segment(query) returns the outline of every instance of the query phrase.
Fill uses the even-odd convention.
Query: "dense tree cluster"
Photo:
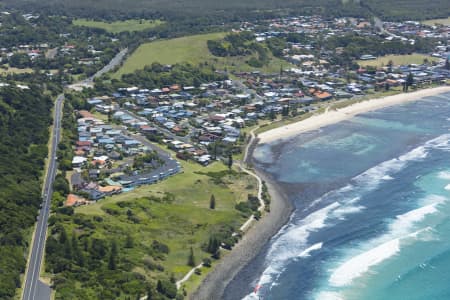
[[[99,234],[104,228],[102,217],[77,214],[67,215],[59,211],[49,219],[50,229],[50,234],[47,240],[46,249],[46,270],[54,274],[53,285],[57,290],[56,299],[121,299],[136,298],[140,295],[144,296],[150,289],[154,299],[161,299],[174,298],[177,292],[174,284],[164,273],[164,268],[156,261],[165,259],[165,255],[170,251],[167,245],[155,240],[151,243],[147,250],[149,257],[144,259],[142,266],[156,272],[160,272],[159,280],[151,281],[140,273],[134,271],[135,263],[130,255],[134,250],[137,243],[130,234],[124,236],[120,235],[114,238],[107,238]],[[126,214],[132,214],[132,209],[128,209]]]
[[[18,8],[58,15],[79,16],[101,19],[113,20],[135,18],[163,18],[170,21],[179,20],[190,20],[192,24],[197,23],[220,24],[232,21],[253,20],[259,18],[269,18],[283,14],[319,14],[331,17],[350,16],[363,17],[373,14],[391,20],[429,19],[439,17],[447,17],[450,13],[450,8],[447,0],[433,0],[426,2],[419,0],[407,0],[397,1],[393,7],[392,1],[386,0],[343,1],[339,0],[288,0],[279,2],[268,0],[254,0],[242,1],[236,0],[220,1],[193,0],[177,2],[169,2],[162,0],[137,0],[129,1],[124,6],[121,0],[101,0],[97,1],[85,0],[74,1],[66,0],[45,0],[41,1],[25,0],[4,0],[3,2],[6,8]],[[184,24],[189,25],[189,21]]]
[[[447,18],[450,14],[450,7],[447,0],[432,0],[428,1],[414,0],[408,0],[396,1],[394,6],[390,0],[366,0],[361,3],[362,8],[367,9],[386,20],[420,20],[438,18],[442,17]]]
[[[246,56],[250,56],[248,60],[246,61],[248,65],[258,68],[268,64],[270,60],[268,48],[264,44],[258,43],[255,41],[253,33],[245,31],[240,33],[234,33],[228,34],[223,40],[208,40],[207,45],[210,52],[214,55],[220,57]]]
[[[326,50],[333,54],[331,59],[331,63],[337,65],[350,68],[356,68],[359,66],[353,62],[364,54],[369,54],[377,56],[383,56],[389,54],[399,54],[426,53],[431,52],[435,45],[435,41],[429,39],[417,38],[414,44],[406,43],[399,40],[388,41],[384,40],[380,37],[369,37],[351,33],[343,36],[334,36],[324,40],[320,40],[321,46]],[[344,52],[337,54],[335,53],[336,48],[342,48]]]
[[[110,61],[123,45],[133,44],[142,37],[124,37],[115,41],[111,39],[112,35],[103,30],[93,28],[74,26],[71,18],[63,17],[42,15],[38,17],[27,20],[19,12],[14,12],[10,14],[4,14],[0,16],[0,21],[2,24],[0,31],[0,44],[4,47],[9,50],[21,45],[29,46],[28,50],[36,50],[39,55],[33,58],[24,51],[15,51],[13,55],[9,57],[3,56],[2,59],[3,68],[7,68],[7,63],[10,67],[21,68],[19,69],[31,68],[36,71],[43,70],[57,70],[60,72],[67,72],[73,75],[80,75],[89,76],[93,74]],[[45,56],[48,50],[65,44],[75,46],[70,53],[55,52],[55,56],[51,57]],[[90,64],[80,63],[80,59],[88,60],[91,59],[94,63]]]
[[[0,88],[0,177],[2,181],[0,188],[0,254],[0,299],[9,299],[13,297],[16,288],[20,286],[20,273],[24,272],[25,266],[25,251],[28,244],[28,235],[35,221],[41,198],[41,180],[45,157],[47,156],[48,127],[51,121],[49,112],[52,105],[51,99],[43,95],[42,90],[34,86],[27,90],[22,90],[11,87]]]
[[[122,81],[128,84],[137,85],[151,89],[156,88],[160,88],[164,86],[169,86],[176,83],[185,86],[193,86],[198,87],[201,83],[215,81],[220,81],[226,79],[226,76],[215,71],[213,66],[204,64],[198,66],[194,66],[186,63],[182,64],[177,64],[168,69],[166,67],[158,63],[153,63],[152,65],[148,66],[141,70],[138,70],[130,74],[124,74],[122,77]]]

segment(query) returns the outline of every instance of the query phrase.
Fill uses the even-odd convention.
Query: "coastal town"
[[[152,88],[143,84],[119,88],[115,92],[87,99],[89,110],[108,118],[109,122],[98,120],[88,111],[78,111],[78,137],[71,166],[78,170],[71,176],[71,186],[80,194],[87,194],[87,199],[79,198],[73,194],[68,195],[67,205],[77,205],[118,193],[143,184],[151,184],[182,171],[176,160],[191,160],[205,166],[216,160],[240,154],[249,138],[247,129],[283,120],[293,119],[331,107],[337,103],[375,97],[432,86],[446,85],[450,77],[449,50],[444,41],[448,41],[450,26],[428,26],[418,22],[384,23],[381,30],[367,20],[362,19],[344,18],[329,21],[316,16],[269,20],[259,24],[243,23],[234,33],[251,32],[255,41],[259,43],[285,36],[302,40],[286,43],[286,48],[279,49],[286,64],[278,73],[268,74],[260,71],[242,72],[231,72],[230,79],[200,83],[196,86],[183,86],[175,81],[169,85]],[[313,36],[324,35],[325,39],[344,35],[350,32],[366,38],[377,38],[396,43],[398,48],[406,47],[408,53],[402,57],[419,56],[423,61],[407,64],[395,63],[396,56],[385,62],[377,63],[384,57],[370,51],[361,54],[350,70],[331,63],[336,59],[335,55],[342,55],[346,50],[342,47],[337,47],[332,51],[320,47]],[[416,38],[436,41],[426,54],[413,54]],[[135,168],[137,158],[148,157],[150,153],[155,153],[156,164],[149,157],[144,169]],[[172,66],[164,65],[164,71],[171,72]],[[157,142],[160,146],[153,146],[149,141]],[[167,151],[158,150],[162,145]]]
[[[53,121],[48,138],[50,144],[34,146],[36,140],[29,139],[30,148],[25,161],[36,162],[33,150],[42,155],[41,167],[47,169],[45,175],[33,175],[44,187],[36,207],[38,215],[31,218],[39,223],[36,232],[42,232],[31,249],[34,261],[45,260],[45,267],[33,262],[31,272],[25,275],[24,299],[33,300],[32,293],[41,293],[46,300],[56,290],[56,299],[207,299],[212,295],[221,295],[238,273],[281,228],[295,209],[275,180],[260,170],[253,154],[256,148],[346,120],[362,113],[406,103],[448,92],[450,87],[450,24],[439,21],[383,21],[377,17],[344,17],[317,15],[274,16],[228,22],[204,31],[200,30],[186,33],[185,24],[170,27],[171,19],[139,19],[105,22],[66,16],[53,16],[4,10],[0,15],[0,30],[14,37],[5,39],[0,54],[0,91],[5,93],[0,100],[24,97],[38,88],[48,106],[54,98]],[[252,278],[250,297],[257,297],[271,288],[264,280],[267,269],[260,278]],[[297,259],[307,257],[323,245],[317,243],[296,254]],[[142,29],[113,31],[113,25],[121,22]],[[36,274],[47,282],[36,288],[31,281]],[[44,161],[44,149],[47,145],[49,157]],[[46,32],[50,22],[59,25]]]

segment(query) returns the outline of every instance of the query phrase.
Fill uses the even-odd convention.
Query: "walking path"
[[[258,126],[250,130],[250,139],[245,148],[243,160],[239,162],[238,167],[244,172],[252,176],[257,180],[258,184],[258,193],[257,195],[260,205],[257,210],[262,213],[265,208],[265,204],[262,198],[262,190],[263,186],[261,178],[256,174],[245,167],[245,163],[247,159],[249,149],[252,145],[255,139],[255,135],[254,132],[260,127]],[[197,266],[191,269],[183,278],[176,282],[177,289],[180,289],[183,283],[187,281],[195,272],[195,270],[200,268],[204,265],[202,263]],[[239,229],[241,232],[245,232],[251,225],[255,219],[253,213],[248,219]],[[148,297],[144,297],[140,300],[144,300]],[[233,236],[237,235],[236,231]]]

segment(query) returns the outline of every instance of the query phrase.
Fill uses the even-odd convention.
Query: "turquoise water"
[[[263,252],[226,288],[225,299],[450,299],[450,93],[361,115],[350,120],[298,136],[282,144],[261,145],[254,151],[255,165],[269,174],[288,195],[295,205],[296,209],[289,223],[268,243]]]

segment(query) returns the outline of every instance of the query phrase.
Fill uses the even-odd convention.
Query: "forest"
[[[0,299],[11,299],[20,285],[20,273],[24,273],[26,252],[30,238],[31,229],[35,222],[41,200],[41,186],[45,159],[47,155],[48,127],[51,122],[50,111],[52,104],[51,98],[43,95],[43,91],[36,85],[27,90],[23,90],[13,87],[4,87],[0,89],[0,141],[0,177],[2,181],[0,185],[0,224],[1,231],[0,236],[0,265]]]
[[[201,83],[215,81],[219,81],[227,79],[225,75],[217,73],[212,65],[202,64],[195,66],[187,63],[174,65],[169,69],[167,69],[162,65],[158,63],[153,63],[152,65],[144,67],[144,69],[135,71],[134,73],[128,74],[124,74],[122,77],[122,82],[127,84],[123,86],[125,87],[132,84],[151,89],[171,85],[176,83],[185,86],[192,86],[199,87]],[[120,87],[120,83],[114,79],[112,82],[114,87],[116,88]],[[100,82],[96,82],[96,87],[99,88]]]
[[[139,18],[163,19],[171,21],[178,20],[190,20],[194,23],[206,21],[211,24],[219,24],[232,21],[249,20],[256,18],[265,18],[281,14],[319,14],[330,17],[343,16],[366,16],[370,14],[389,20],[429,19],[439,17],[447,17],[450,13],[450,8],[447,0],[432,0],[428,1],[412,0],[402,0],[393,2],[389,0],[362,0],[358,1],[326,0],[288,0],[284,1],[256,0],[239,1],[235,0],[226,1],[186,0],[171,2],[160,0],[136,0],[128,1],[124,7],[122,0],[100,0],[96,1],[88,0],[71,1],[67,0],[45,0],[41,1],[25,0],[2,0],[6,8],[16,8],[62,15],[74,16],[108,20]]]

